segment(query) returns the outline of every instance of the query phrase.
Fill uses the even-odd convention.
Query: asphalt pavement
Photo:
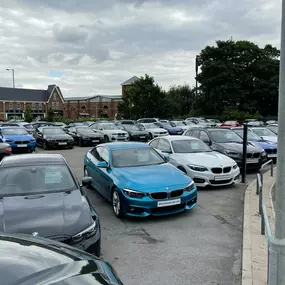
[[[116,269],[124,284],[157,285],[189,285],[232,285],[241,284],[241,256],[242,244],[243,204],[245,185],[240,184],[229,187],[199,190],[198,197],[198,205],[191,211],[170,216],[141,219],[129,219],[120,220],[114,216],[110,205],[94,190],[89,190],[88,194],[93,205],[100,216],[102,231],[102,252],[104,260],[109,261]],[[51,150],[46,152],[63,154],[80,180],[83,175],[83,155],[88,151],[88,147],[81,148],[76,147],[72,150]],[[256,174],[249,174],[247,181],[250,182]],[[45,152],[40,148],[36,152]]]

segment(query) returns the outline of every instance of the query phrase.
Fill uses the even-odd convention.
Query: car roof
[[[101,144],[98,146],[104,146],[108,148],[110,150],[130,149],[137,148],[149,148],[149,145],[144,143],[136,142],[114,142],[110,143]]]
[[[55,164],[66,164],[65,161],[64,157],[60,154],[38,154],[32,153],[34,154],[27,154],[15,155],[4,157],[1,163],[1,167],[24,166],[34,166],[38,165]]]
[[[165,139],[169,141],[185,140],[199,140],[198,138],[189,136],[188,136],[173,135],[169,136],[166,136],[155,138],[155,140],[158,139]]]
[[[0,128],[3,129],[25,129],[25,127],[23,126],[1,126]]]

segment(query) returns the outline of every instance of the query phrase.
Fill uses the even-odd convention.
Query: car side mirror
[[[82,186],[90,186],[91,185],[93,181],[92,177],[86,176],[87,177],[83,177],[82,180]]]
[[[101,161],[97,163],[97,167],[100,168],[108,168],[108,166],[107,162],[103,161]]]
[[[169,154],[170,153],[163,153],[163,154],[165,161],[169,162],[170,159]]]
[[[42,137],[44,135],[40,132],[38,132],[38,136]]]
[[[172,151],[170,150],[163,150],[161,151],[163,154],[167,154],[168,155],[172,153]]]

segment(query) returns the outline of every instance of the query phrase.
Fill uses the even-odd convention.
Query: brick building
[[[69,118],[74,120],[80,117],[93,117],[98,118],[105,117],[114,118],[117,113],[117,107],[125,93],[127,88],[138,78],[135,76],[121,84],[122,88],[122,95],[99,95],[88,97],[73,97],[65,98],[62,93],[59,86],[53,85],[49,85],[46,90],[27,89],[15,88],[0,87],[0,120],[7,120],[13,118],[24,118],[25,106],[30,105],[33,117],[39,117],[44,118],[46,115],[49,109],[53,109],[56,114],[65,118]]]

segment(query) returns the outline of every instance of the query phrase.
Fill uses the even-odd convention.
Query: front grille
[[[224,173],[229,173],[231,171],[231,167],[224,167],[223,172]]]
[[[183,189],[179,189],[177,190],[171,191],[170,196],[171,198],[180,197],[182,195],[183,195],[184,190]]]
[[[212,168],[212,172],[216,174],[221,174],[222,172],[222,168],[218,167],[214,168]]]
[[[125,134],[123,133],[118,133],[118,136],[125,136]]]
[[[252,158],[252,155],[254,154],[250,153],[247,153],[247,158]]]
[[[167,134],[165,132],[161,132],[158,134]]]
[[[259,158],[260,157],[260,153],[253,153],[253,158]]]
[[[31,141],[14,141],[15,144],[27,144]]]
[[[225,180],[217,180],[219,181],[214,180],[210,180],[210,183],[214,185],[217,184],[224,184],[229,183],[233,180],[232,179],[229,179]]]
[[[68,142],[68,139],[63,139],[61,140],[56,140],[56,142]]]
[[[70,236],[66,235],[55,235],[57,236],[46,237],[49,239],[53,240],[67,244],[71,244],[72,238]]]
[[[158,200],[163,199],[167,199],[168,195],[167,192],[154,192],[156,193],[151,193],[150,196],[152,199]]]

